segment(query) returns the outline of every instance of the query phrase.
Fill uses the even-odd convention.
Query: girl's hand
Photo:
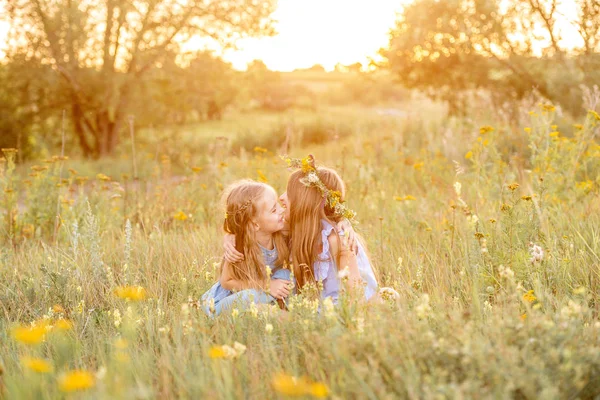
[[[224,257],[226,261],[232,264],[239,262],[244,260],[244,255],[238,251],[235,246],[235,235],[231,234],[225,234],[223,242],[224,253]]]
[[[347,219],[345,219],[339,222],[338,221],[336,228],[338,231],[342,230],[346,233],[347,237],[347,244],[350,249],[356,254],[358,254],[358,245],[355,231],[350,223]]]
[[[277,299],[281,299],[285,298],[289,295],[290,291],[289,285],[290,281],[286,280],[278,279],[272,279],[270,282],[270,295]]]

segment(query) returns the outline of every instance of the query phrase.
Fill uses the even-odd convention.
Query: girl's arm
[[[232,266],[228,261],[224,261],[220,279],[220,284],[224,289],[232,291],[241,291],[247,289],[254,289],[265,290],[258,285],[259,284],[254,285],[250,282],[244,282],[234,277],[232,273]],[[289,281],[278,279],[271,279],[267,292],[275,298],[280,299],[286,298],[289,294],[290,290],[289,285]]]
[[[222,287],[228,290],[233,291],[239,291],[251,288],[250,282],[244,282],[235,278],[232,272],[232,265],[225,259],[219,281],[220,281]]]
[[[347,236],[337,236],[332,234],[328,238],[331,254],[337,262],[339,259],[339,270],[344,270],[347,266],[349,274],[349,280],[354,286],[363,282],[358,267],[357,255],[351,249],[348,244],[348,240]]]

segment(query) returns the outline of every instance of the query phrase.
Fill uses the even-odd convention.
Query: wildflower
[[[561,134],[558,131],[554,131],[550,133],[549,136],[552,137],[557,137]]]
[[[182,211],[178,211],[173,217],[175,220],[184,221],[188,219],[188,216]]]
[[[113,313],[114,324],[117,328],[121,325],[122,321],[122,317],[120,311],[117,309],[115,309]]]
[[[421,170],[424,165],[424,163],[422,162],[418,162],[414,164],[413,167],[416,170]]]
[[[534,290],[528,290],[523,296],[523,300],[529,303],[533,303],[537,298],[534,294]]]
[[[237,308],[233,308],[231,314],[232,318],[234,318],[235,319],[238,315],[239,317],[239,310]]]
[[[43,341],[46,333],[46,324],[38,324],[40,325],[26,327],[24,326],[20,326],[12,330],[12,335],[14,339],[24,344],[29,345],[37,345]]]
[[[100,173],[95,177],[99,180],[104,181],[106,182],[111,180],[111,178],[104,174]]]
[[[54,324],[54,329],[57,330],[62,331],[71,330],[73,327],[73,323],[66,319],[62,318],[57,320]]]
[[[123,286],[115,289],[114,292],[115,295],[120,298],[132,301],[138,301],[146,299],[147,295],[146,291],[143,287],[137,286]]]
[[[583,286],[581,286],[573,290],[573,294],[580,295],[585,294],[586,290],[587,289]]]
[[[276,392],[287,396],[294,397],[306,396],[309,395],[318,398],[324,398],[328,396],[329,392],[328,388],[324,383],[316,382],[312,382],[305,377],[301,377],[299,378],[282,373],[280,373],[273,377],[271,383]]]
[[[90,389],[95,386],[95,379],[94,375],[87,371],[81,370],[74,370],[68,372],[59,379],[59,386],[61,391],[66,392],[71,392]]]
[[[483,135],[490,132],[494,131],[494,128],[492,126],[486,125],[487,126],[482,126],[479,131],[481,135]]]
[[[35,372],[40,373],[47,373],[52,372],[53,368],[51,364],[45,359],[28,357],[22,357],[21,360],[21,364],[25,367]]]
[[[273,325],[271,324],[266,324],[265,328],[265,332],[267,333],[271,333],[273,330]]]
[[[522,313],[524,314],[520,315],[520,319],[523,321],[525,321],[527,317],[527,313]]]
[[[500,208],[501,211],[508,211],[512,208],[509,204],[503,203]]]
[[[191,168],[194,173],[198,173],[202,171],[203,169],[203,167],[195,166],[193,167],[191,167]]]
[[[209,349],[209,354],[208,354],[211,359],[232,359],[237,358],[245,352],[246,348],[242,343],[235,342],[233,347],[226,345],[218,346],[214,346]]]
[[[584,129],[583,125],[579,124],[574,124],[573,127],[578,130],[582,130]]]
[[[588,192],[592,190],[594,185],[594,182],[590,180],[585,180],[587,181],[576,182],[575,184],[576,188],[581,190],[587,193]]]
[[[233,346],[233,347],[236,352],[236,357],[238,357],[243,354],[246,350],[247,347],[244,345],[236,341]]]
[[[473,157],[473,153],[472,151],[468,151],[465,155],[465,159],[471,159]]]
[[[555,110],[555,106],[551,104],[540,104],[540,107],[543,111],[548,112],[554,112]]]
[[[529,134],[530,132],[531,134],[532,129],[530,127],[526,127],[525,126],[524,131]]]
[[[410,195],[406,195],[404,198],[405,201],[413,201],[417,199],[414,196]]]
[[[260,153],[266,153],[268,150],[267,149],[262,147],[256,146],[254,149],[255,152]]]
[[[530,242],[530,245],[529,243],[531,257],[530,262],[532,263],[539,262],[543,260],[544,254],[543,250],[541,247]]]
[[[496,219],[492,218],[491,219],[490,217],[489,222],[493,224],[497,222]]]
[[[349,268],[347,265],[346,267],[338,272],[338,277],[340,280],[344,280],[348,278],[350,274]]]
[[[523,195],[521,198],[521,199],[526,201],[530,201],[532,200],[532,196],[527,195]]]
[[[398,300],[400,296],[398,292],[394,289],[390,287],[383,287],[379,289],[379,294],[381,298],[387,301],[393,301]]]
[[[512,183],[507,186],[509,190],[513,191],[514,192],[520,185],[517,183]]]

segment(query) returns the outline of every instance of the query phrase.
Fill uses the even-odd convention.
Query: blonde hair
[[[225,220],[223,226],[225,232],[235,235],[236,249],[244,255],[244,260],[237,263],[231,264],[232,275],[237,281],[250,282],[253,287],[264,287],[267,278],[264,257],[256,238],[253,219],[258,215],[259,209],[258,204],[264,193],[269,190],[274,190],[270,185],[246,179],[231,184],[225,191],[223,195],[223,200],[225,207]],[[278,251],[278,258],[272,268],[281,266],[289,257],[289,250],[285,239],[281,232],[275,232],[273,236],[274,243]]]
[[[287,192],[289,203],[290,242],[292,243],[291,256],[298,288],[301,289],[306,283],[315,283],[314,264],[317,260],[322,249],[321,232],[321,220],[325,220],[334,225],[342,219],[327,203],[317,187],[309,187],[300,181],[306,174],[299,170],[292,173],[288,179]],[[317,167],[315,172],[328,189],[338,191],[344,195],[345,191],[344,183],[335,170],[324,167]],[[339,253],[335,260],[339,270]],[[336,236],[338,232],[334,229]]]

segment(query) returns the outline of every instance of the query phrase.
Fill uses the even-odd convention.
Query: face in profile
[[[274,233],[280,231],[284,228],[284,215],[282,206],[278,202],[276,191],[272,190],[265,190],[258,203],[258,211],[255,222],[258,226],[260,231],[267,233]]]

